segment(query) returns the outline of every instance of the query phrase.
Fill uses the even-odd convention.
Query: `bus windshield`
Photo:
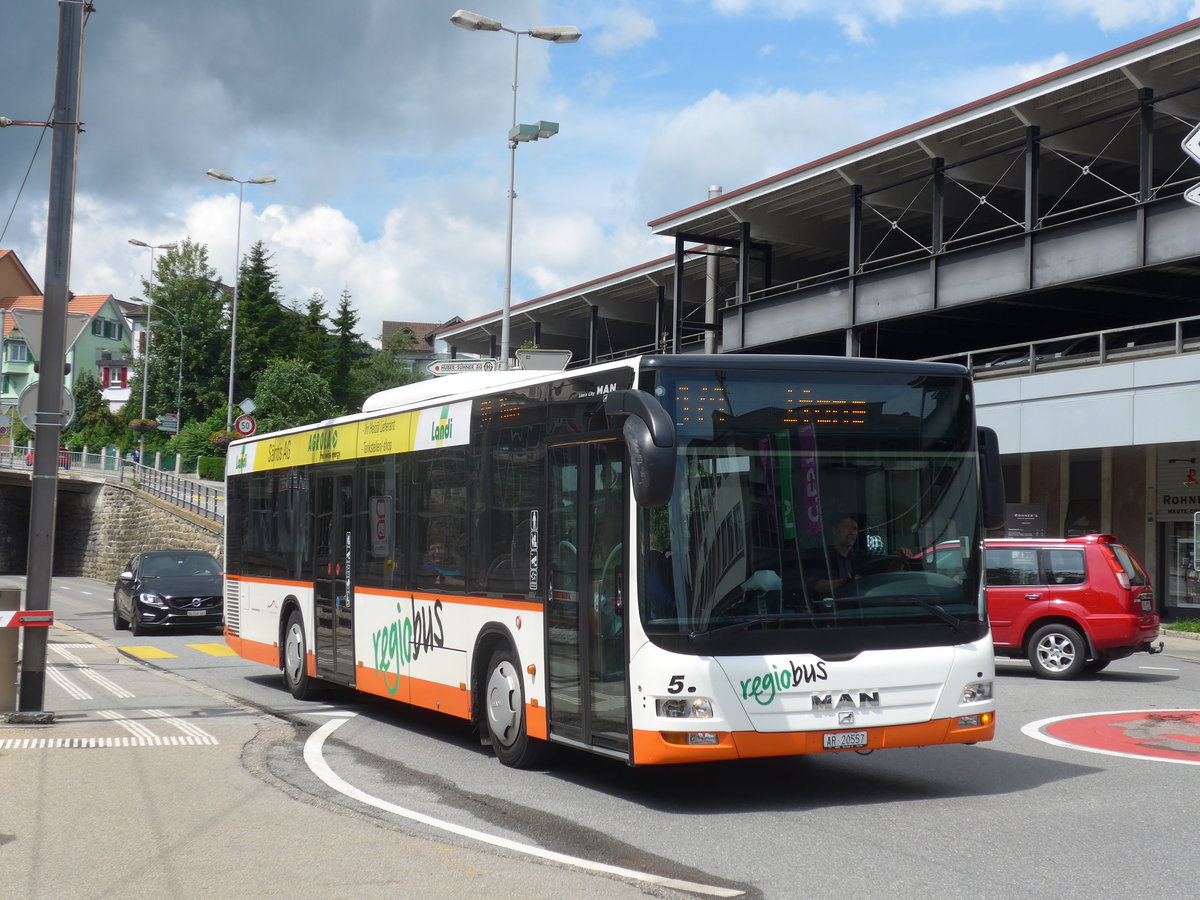
[[[900,635],[909,628],[909,642],[956,644],[982,637],[987,627],[980,585],[982,537],[978,501],[975,431],[968,378],[955,375],[838,371],[768,371],[732,367],[728,370],[658,369],[649,387],[675,421],[679,453],[673,495],[666,508],[641,510],[640,614],[648,637],[677,649],[690,643],[695,653],[711,653],[717,635],[746,635],[764,630],[829,636],[836,629],[842,651],[862,650],[845,633]]]

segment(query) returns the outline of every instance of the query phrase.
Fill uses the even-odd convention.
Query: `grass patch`
[[[1165,626],[1166,630],[1181,631],[1195,633],[1200,633],[1200,619],[1188,619],[1181,620],[1172,624]]]

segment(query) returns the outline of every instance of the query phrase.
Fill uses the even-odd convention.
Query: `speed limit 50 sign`
[[[256,422],[250,415],[241,415],[236,418],[234,422],[234,429],[239,437],[246,437],[252,435],[256,429]]]

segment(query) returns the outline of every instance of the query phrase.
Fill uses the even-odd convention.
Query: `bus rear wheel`
[[[519,768],[535,765],[544,758],[546,749],[544,742],[530,737],[526,729],[525,702],[521,673],[513,651],[506,646],[495,649],[488,666],[484,697],[486,725],[491,744],[499,761],[508,766]]]
[[[299,610],[293,610],[289,616],[284,634],[282,667],[285,684],[294,698],[301,700],[311,699],[315,694],[314,680],[307,674],[307,648],[302,616]]]

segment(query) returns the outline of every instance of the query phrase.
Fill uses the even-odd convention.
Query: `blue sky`
[[[278,184],[246,188],[241,251],[260,239],[273,254],[284,297],[299,304],[318,291],[332,304],[348,289],[358,309],[363,336],[377,337],[383,320],[433,321],[481,315],[501,306],[514,39],[508,33],[468,33],[448,21],[463,0],[204,0],[98,0],[85,35],[84,92],[71,289],[138,297],[150,260],[128,238],[159,244],[188,237],[208,245],[210,262],[227,281],[234,267],[237,190],[203,175],[211,167],[245,178],[271,174]],[[518,30],[540,25],[575,25],[584,36],[572,46],[521,38],[518,120],[560,122],[558,136],[518,147],[513,303],[565,288],[672,252],[671,241],[653,236],[645,223],[703,200],[710,184],[730,190],[1199,16],[1198,0],[859,0],[610,0],[606,1],[470,0],[472,9]],[[0,116],[40,120],[52,103],[58,4],[20,0],[0,8],[0,31],[21,37],[0,54]],[[49,140],[37,151],[37,128],[0,130],[0,247],[15,249],[39,284],[43,279]]]

